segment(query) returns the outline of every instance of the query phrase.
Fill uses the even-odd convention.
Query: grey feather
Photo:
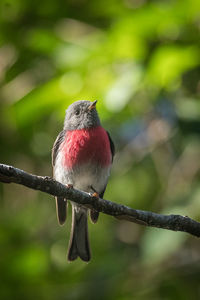
[[[55,197],[56,203],[56,208],[58,221],[60,225],[63,225],[65,223],[67,216],[67,200],[63,199],[65,198],[59,197]]]
[[[90,218],[93,224],[95,224],[98,220],[99,216],[99,212],[94,209],[90,209],[89,211],[90,215]]]
[[[58,221],[60,225],[63,225],[65,223],[67,215],[67,200],[61,197],[55,197],[56,203],[56,208]],[[53,174],[53,178],[54,176],[54,168],[56,159],[58,154],[59,148],[64,139],[64,138],[66,131],[65,132],[64,130],[60,132],[53,146],[52,152],[52,156]]]
[[[64,125],[64,129],[67,130],[75,130],[79,129],[95,127],[100,125],[100,120],[97,112],[95,108],[94,110],[88,111],[88,107],[92,104],[92,102],[84,100],[79,100],[81,101],[77,101],[70,105],[66,111],[66,113]]]
[[[66,130],[62,130],[57,137],[54,143],[52,150],[52,164],[53,168],[55,166],[55,162],[58,154],[59,148],[63,141],[66,133]]]
[[[87,209],[84,208],[77,205],[73,203],[72,206],[72,220],[71,235],[68,250],[68,260],[71,261],[75,260],[78,256],[84,261],[88,262],[91,258],[89,242],[88,235],[88,230],[87,213]]]

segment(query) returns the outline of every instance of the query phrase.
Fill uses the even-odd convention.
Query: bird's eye
[[[75,115],[79,115],[80,114],[80,110],[77,109],[75,112]]]

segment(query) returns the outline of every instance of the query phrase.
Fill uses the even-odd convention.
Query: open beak
[[[90,111],[96,108],[96,106],[97,100],[96,100],[93,102],[92,103],[88,108],[89,112]]]

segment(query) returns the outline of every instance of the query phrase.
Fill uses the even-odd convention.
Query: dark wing
[[[94,209],[90,209],[90,217],[92,222],[95,223],[97,222],[99,216],[99,212]],[[107,130],[107,134],[109,139],[111,152],[112,154],[112,161],[113,163],[113,158],[115,154],[115,147],[113,142],[108,131]],[[99,193],[100,198],[103,198],[104,193],[106,189],[107,184],[106,184],[103,190],[104,191],[101,191],[100,195]]]
[[[53,167],[55,165],[55,161],[57,156],[60,145],[63,141],[65,136],[66,131],[64,130],[60,132],[55,141],[52,149],[52,163]]]
[[[64,224],[67,216],[67,200],[61,197],[55,197],[56,201],[56,203],[57,217],[60,225]],[[66,131],[65,132],[64,130],[59,133],[58,137],[57,137],[52,149],[52,164],[54,168],[55,164],[55,163],[59,148],[64,139],[64,138]]]
[[[113,158],[115,154],[115,146],[108,131],[105,132],[107,132],[110,144],[110,147],[112,155],[112,160],[113,162]]]
[[[108,131],[106,131],[109,139],[111,152],[112,154],[112,161],[113,163],[113,159],[115,154],[115,146]],[[100,195],[100,198],[103,198],[104,193],[106,189],[107,183],[104,188],[99,195]]]

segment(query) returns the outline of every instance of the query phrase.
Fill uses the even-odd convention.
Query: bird
[[[97,101],[79,100],[71,104],[66,111],[63,129],[56,138],[52,151],[52,157],[53,175],[54,179],[67,186],[87,192],[97,197],[103,198],[104,193],[106,189],[115,151],[115,147],[109,133],[101,126],[101,122],[96,107]],[[73,261],[79,258],[85,262],[89,262],[91,258],[91,253],[88,234],[88,214],[93,224],[97,222],[100,213],[94,209],[89,209],[77,203],[70,201],[72,206],[72,223],[67,257],[69,261]],[[60,225],[65,223],[67,216],[68,200],[62,197],[55,197],[56,201],[57,218]]]

